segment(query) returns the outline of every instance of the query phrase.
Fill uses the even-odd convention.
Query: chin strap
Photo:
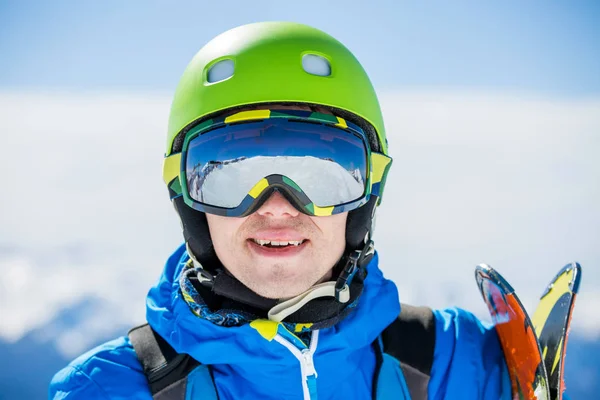
[[[357,272],[365,267],[375,253],[373,240],[368,239],[362,250],[354,250],[348,256],[345,265],[336,281],[331,281],[318,284],[298,295],[278,303],[278,300],[265,298],[253,292],[236,279],[222,270],[215,274],[205,269],[201,265],[192,255],[188,247],[188,252],[198,272],[196,276],[198,282],[202,285],[209,288],[216,294],[262,309],[268,310],[268,319],[273,321],[280,322],[303,307],[312,300],[323,297],[333,297],[341,304],[348,303],[351,297],[350,286]]]
[[[307,303],[312,300],[322,297],[334,297],[339,302],[345,304],[350,300],[350,286],[354,277],[358,271],[366,266],[365,261],[370,261],[370,256],[374,255],[374,244],[372,240],[367,240],[367,242],[362,250],[355,250],[351,252],[345,265],[336,281],[331,281],[315,285],[303,293],[290,299],[284,301],[278,304],[269,310],[268,315],[269,320],[280,322],[288,316],[297,311]]]
[[[365,245],[362,250],[354,250],[349,254],[348,259],[335,284],[335,297],[339,302],[344,303],[348,301],[349,297],[349,287],[356,273],[360,268],[364,268],[374,254],[375,253],[373,240],[367,239]]]
[[[322,297],[335,297],[342,303],[348,302],[350,298],[350,294],[349,290],[343,291],[341,298],[337,298],[335,286],[337,282],[330,281],[313,286],[303,293],[292,298],[284,301],[271,308],[268,312],[268,319],[273,321],[280,322],[288,316],[297,311],[310,301]]]

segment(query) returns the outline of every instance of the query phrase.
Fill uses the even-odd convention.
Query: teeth
[[[289,245],[298,246],[304,242],[304,240],[298,241],[273,241],[258,239],[253,239],[254,242],[262,246],[269,245],[274,247],[276,246],[280,247]]]

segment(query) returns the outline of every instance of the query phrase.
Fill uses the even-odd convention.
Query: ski
[[[524,307],[510,284],[496,271],[488,265],[481,264],[476,267],[475,276],[481,294],[487,306],[493,321],[503,350],[511,381],[513,398],[521,400],[550,400],[548,378],[539,342],[532,323]]]
[[[562,268],[548,286],[541,297],[532,319],[533,325],[540,344],[546,370],[548,374],[548,381],[551,400],[561,400],[565,389],[564,376],[564,362],[571,319],[577,294],[581,280],[581,266],[577,263],[571,263]]]

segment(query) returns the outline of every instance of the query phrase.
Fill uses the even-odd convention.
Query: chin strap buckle
[[[198,268],[197,271],[196,277],[198,281],[201,285],[212,289],[214,285],[215,279],[215,275],[214,275],[202,268]]]
[[[350,285],[357,271],[363,267],[364,259],[369,255],[374,253],[374,244],[372,240],[368,240],[362,250],[354,250],[349,254],[348,259],[335,284],[335,299],[341,303],[347,303],[350,298]]]

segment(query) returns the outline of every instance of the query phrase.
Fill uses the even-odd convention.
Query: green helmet
[[[375,91],[364,69],[351,52],[341,43],[322,31],[302,24],[286,22],[264,22],[241,26],[230,30],[214,38],[197,53],[186,69],[175,92],[170,114],[165,156],[181,152],[186,132],[202,121],[224,112],[259,104],[300,104],[321,106],[360,126],[368,136],[371,150],[387,155],[387,144],[382,115]],[[165,162],[164,176],[176,210],[180,217],[189,254],[207,265],[218,262],[210,240],[205,214],[188,207],[170,186],[179,171],[179,165]],[[347,252],[362,248],[371,234],[374,211],[380,199],[372,195],[372,201],[348,213],[346,234]],[[372,157],[371,162],[379,162]]]
[[[177,87],[170,113],[165,155],[170,155],[174,148],[174,142],[186,128],[207,116],[227,109],[261,103],[304,103],[320,105],[347,112],[361,118],[370,125],[377,150],[387,155],[387,144],[382,115],[375,91],[364,69],[351,52],[341,43],[322,31],[302,24],[286,22],[264,22],[241,26],[230,30],[214,38],[197,53],[186,69]],[[311,67],[311,62],[317,66]]]

